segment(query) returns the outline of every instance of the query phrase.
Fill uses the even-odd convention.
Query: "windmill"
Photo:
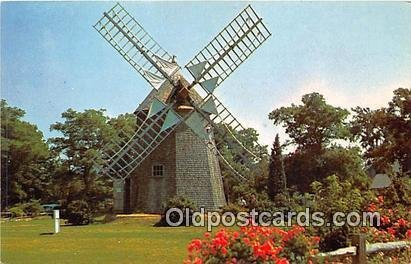
[[[190,83],[183,76],[180,67],[173,56],[163,49],[119,3],[105,13],[94,27],[111,46],[152,86],[152,90],[135,111],[137,126],[135,131],[118,131],[119,136],[115,138],[101,150],[101,156],[95,165],[98,172],[111,178],[114,186],[114,209],[119,212],[139,209],[148,212],[159,212],[163,202],[173,195],[184,195],[206,209],[217,209],[225,204],[225,200],[218,158],[232,169],[240,180],[247,180],[244,176],[237,172],[219,152],[215,144],[214,135],[219,134],[229,139],[228,145],[245,149],[243,158],[255,160],[258,155],[245,148],[235,136],[236,132],[245,129],[213,93],[215,89],[267,39],[271,34],[250,5],[243,10],[185,66],[193,79]],[[195,89],[202,89],[203,96]]]

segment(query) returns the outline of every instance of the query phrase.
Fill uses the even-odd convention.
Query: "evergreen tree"
[[[269,167],[268,184],[268,191],[269,197],[273,200],[276,195],[285,192],[286,186],[286,178],[284,168],[282,153],[281,147],[278,134],[277,134],[275,138],[271,152]]]

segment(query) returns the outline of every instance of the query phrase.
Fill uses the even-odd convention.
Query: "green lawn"
[[[181,263],[186,255],[186,245],[193,238],[201,236],[205,229],[198,227],[181,227],[177,228],[153,227],[158,218],[135,218],[119,219],[113,222],[105,224],[94,224],[87,226],[62,226],[61,233],[54,235],[50,234],[53,229],[53,223],[51,218],[38,219],[27,221],[1,222],[1,261],[6,264],[23,263]]]

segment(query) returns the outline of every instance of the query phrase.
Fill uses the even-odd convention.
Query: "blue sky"
[[[322,93],[331,104],[345,107],[362,106],[380,107],[386,104],[392,96],[392,91],[399,87],[411,87],[411,4],[403,2],[253,2],[253,7],[274,35],[262,46],[221,85],[216,89],[216,94],[244,125],[256,128],[261,135],[261,143],[270,144],[277,132],[283,133],[279,127],[274,127],[266,115],[275,108],[298,102],[303,94],[314,91]],[[27,111],[26,120],[37,124],[46,137],[54,135],[48,131],[50,124],[60,120],[60,114],[68,108],[79,110],[91,108],[105,108],[110,116],[133,111],[150,90],[150,86],[115,51],[92,27],[105,11],[113,6],[114,2],[2,2],[1,7],[1,97],[7,99],[10,105],[21,107]],[[183,66],[219,32],[249,2],[124,2],[123,5],[167,51],[177,56],[178,63]]]

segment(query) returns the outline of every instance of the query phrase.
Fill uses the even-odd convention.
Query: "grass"
[[[205,230],[201,227],[180,227],[176,228],[160,227],[152,227],[159,217],[143,217],[141,218],[129,218],[119,219],[113,222],[105,224],[98,223],[86,226],[62,226],[60,234],[53,235],[53,222],[51,218],[44,218],[24,221],[1,222],[1,262],[6,264],[29,263],[181,263],[187,254],[186,247],[190,240],[201,235]]]
[[[62,226],[61,232],[55,235],[51,233],[53,229],[53,221],[50,217],[29,220],[1,222],[1,254],[0,263],[8,264],[55,263],[134,263],[181,263],[187,254],[186,247],[191,239],[202,236],[205,231],[205,227],[180,227],[176,228],[160,227],[153,227],[160,217],[120,218],[113,222],[105,224],[98,223],[86,226]],[[393,258],[397,259],[398,263],[410,263],[410,250],[404,252],[391,255],[377,254],[369,258],[370,263],[391,263]]]

